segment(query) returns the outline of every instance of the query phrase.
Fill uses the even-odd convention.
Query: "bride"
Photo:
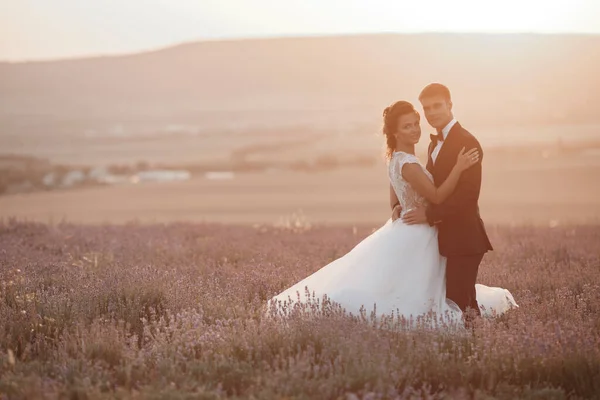
[[[439,254],[437,235],[437,228],[425,224],[407,225],[399,218],[394,221],[390,219],[380,228],[362,241],[345,255],[337,259],[270,299],[268,303],[269,310],[283,311],[292,309],[298,304],[327,299],[354,316],[364,312],[372,314],[378,319],[384,316],[404,317],[408,319],[426,315],[448,316],[454,321],[461,321],[462,313],[458,306],[446,297],[445,275],[446,258]],[[413,151],[421,136],[420,117],[410,102],[396,102],[394,108],[400,107],[400,115],[393,126],[384,126],[384,133],[396,139],[387,141],[388,176],[404,213],[429,202],[438,204],[444,201],[455,189],[462,172],[478,162],[479,156],[476,149],[466,152],[462,150],[450,175],[440,187],[436,188],[428,171],[419,162]],[[512,307],[517,306],[512,295],[505,289],[476,284],[477,300],[484,315],[500,314]]]

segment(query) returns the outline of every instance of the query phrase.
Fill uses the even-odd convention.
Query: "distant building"
[[[189,171],[181,170],[150,170],[148,171],[142,171],[136,174],[134,178],[136,182],[148,182],[152,181],[156,182],[183,181],[188,180],[192,177]]]
[[[64,187],[70,187],[82,182],[85,181],[86,177],[85,173],[79,170],[72,170],[74,171],[69,171],[62,179],[61,185]]]

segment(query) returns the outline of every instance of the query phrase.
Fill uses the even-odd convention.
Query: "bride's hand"
[[[465,147],[463,147],[458,155],[457,160],[456,167],[462,172],[479,162],[479,153],[477,148],[474,148],[465,153]]]

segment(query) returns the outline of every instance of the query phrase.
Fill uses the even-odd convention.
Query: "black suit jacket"
[[[478,202],[481,186],[483,151],[477,139],[457,122],[451,129],[442,146],[434,164],[431,155],[437,143],[432,141],[429,146],[428,155],[427,169],[433,176],[437,188],[446,180],[455,164],[460,151],[464,146],[466,151],[476,147],[479,151],[480,162],[463,172],[455,190],[442,204],[436,205],[432,204],[428,206],[426,213],[429,224],[438,226],[438,237],[440,254],[447,257],[482,254],[493,249],[486,233],[483,221],[480,217]]]

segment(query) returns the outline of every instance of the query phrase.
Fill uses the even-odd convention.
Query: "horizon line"
[[[231,36],[192,39],[184,41],[175,42],[171,44],[150,47],[127,51],[110,53],[93,53],[68,56],[12,59],[0,59],[0,64],[14,64],[43,63],[67,61],[76,61],[88,59],[113,58],[133,56],[158,52],[182,46],[201,43],[237,42],[291,39],[309,39],[355,37],[364,36],[424,36],[428,35],[443,36],[454,36],[458,35],[465,36],[515,36],[519,35],[534,36],[600,36],[600,32],[555,32],[533,31],[496,32],[482,31],[421,31],[399,32],[384,32],[328,33],[322,33],[292,34]]]

